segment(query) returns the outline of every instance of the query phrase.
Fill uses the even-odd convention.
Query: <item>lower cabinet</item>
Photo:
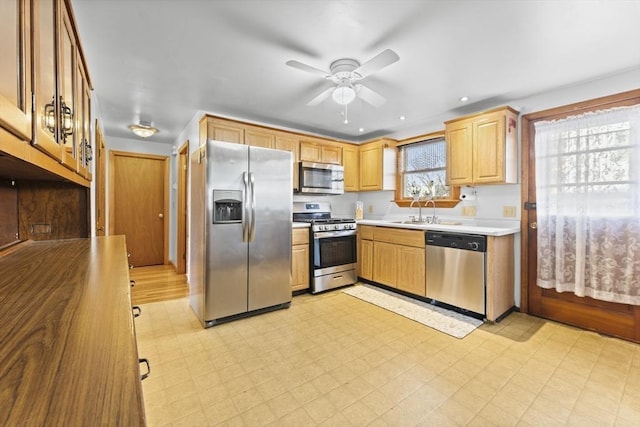
[[[309,250],[309,228],[292,229],[292,281],[291,279],[292,292],[295,291],[304,290],[309,288],[309,273],[310,269]]]
[[[360,277],[417,295],[425,296],[425,254],[424,231],[378,227],[360,226],[359,231],[360,236],[359,255]]]

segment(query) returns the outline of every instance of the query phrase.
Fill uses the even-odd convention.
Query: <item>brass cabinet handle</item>
[[[530,228],[533,229],[537,229],[537,222],[531,222],[529,225]]]

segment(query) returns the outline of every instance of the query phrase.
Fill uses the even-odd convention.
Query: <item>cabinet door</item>
[[[76,43],[73,29],[65,3],[60,1],[62,16],[59,28],[58,75],[59,103],[60,125],[58,137],[63,148],[62,161],[64,165],[73,170],[78,170],[78,152],[80,132],[80,127],[75,118],[80,115],[76,103]]]
[[[317,162],[322,162],[322,146],[318,144],[302,141],[300,143],[300,161]]]
[[[293,190],[299,190],[299,178],[298,180],[299,172],[298,168],[299,154],[299,143],[296,137],[277,134],[275,138],[275,142],[274,145],[276,149],[292,152],[293,156],[293,183],[292,181]]]
[[[223,141],[233,143],[244,144],[244,129],[241,127],[234,126],[230,124],[208,123],[207,130],[208,138],[219,141]]]
[[[373,281],[390,286],[395,287],[397,286],[397,274],[398,258],[397,245],[381,242],[374,242],[373,247],[374,251],[373,264]]]
[[[446,125],[446,135],[445,135],[447,147],[447,183],[450,185],[456,185],[471,184],[473,180],[472,172],[473,164],[472,158],[473,154],[472,124],[465,122],[460,123],[454,123]]]
[[[292,247],[292,291],[295,291],[309,288],[309,245],[297,245]]]
[[[426,261],[424,248],[419,248],[403,246],[398,246],[398,265],[397,288],[421,296],[425,296],[426,289],[425,265]]]
[[[373,254],[374,242],[370,240],[360,240],[360,246],[358,251],[359,263],[359,271],[358,275],[363,278],[369,280],[373,280]]]
[[[335,164],[339,165],[342,164],[342,148],[337,146],[321,146],[321,162],[326,163]]]
[[[359,191],[359,151],[357,146],[345,145],[342,150],[343,154],[342,158],[344,170],[344,191]]]
[[[274,148],[275,144],[275,136],[272,132],[260,130],[252,129],[245,129],[245,144],[247,145],[266,148]]]
[[[383,172],[382,167],[383,146],[373,146],[371,147],[361,148],[359,157],[360,161],[360,190],[365,191],[373,191],[382,189],[382,176]]]
[[[504,153],[505,139],[505,116],[502,114],[493,114],[473,123],[473,139],[474,137],[473,152],[474,157],[473,166],[473,179],[474,183],[499,183],[505,180],[504,173],[505,151]]]
[[[78,173],[91,181],[92,176],[91,173],[91,164],[93,153],[91,139],[91,133],[90,124],[91,120],[90,97],[90,91],[88,82],[82,66],[82,62],[78,56],[76,71],[76,127],[78,134],[77,140],[78,148]]]
[[[55,46],[56,26],[55,0],[35,0],[33,4],[33,48],[35,91],[35,111],[33,119],[35,123],[33,139],[33,144],[41,150],[58,160],[62,160],[62,150],[58,142],[58,125],[59,121],[58,106],[59,102],[56,84],[56,51]]]
[[[29,9],[30,2],[26,0],[2,0],[0,4],[0,56],[1,60],[0,65],[0,125],[26,141],[30,141],[32,133],[31,122],[31,68],[30,58],[31,48],[29,17]]]

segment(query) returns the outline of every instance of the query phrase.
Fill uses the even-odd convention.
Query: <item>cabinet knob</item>
[[[537,222],[531,222],[529,225],[530,228],[533,229],[537,229]]]
[[[161,212],[159,215],[158,213],[158,217],[161,219],[165,217],[164,216]]]

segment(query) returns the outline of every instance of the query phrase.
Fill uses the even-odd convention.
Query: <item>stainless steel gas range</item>
[[[293,202],[293,222],[310,222],[310,274],[311,292],[316,293],[352,284],[357,283],[356,223],[354,219],[332,218],[330,202]]]

